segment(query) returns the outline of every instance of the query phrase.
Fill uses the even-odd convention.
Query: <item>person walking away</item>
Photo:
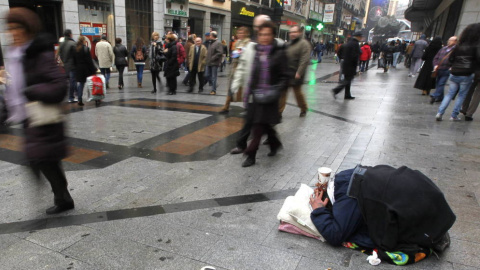
[[[308,65],[309,64],[310,48],[309,42],[302,37],[303,30],[297,25],[291,27],[289,31],[290,41],[287,45],[286,53],[288,58],[288,64],[289,84],[293,89],[297,103],[301,110],[300,117],[305,117],[308,107],[304,96],[302,92],[302,86]],[[279,110],[281,116],[286,106],[286,103],[288,91],[281,92]],[[322,51],[318,51],[319,55]]]
[[[423,34],[422,33],[420,40],[416,41],[413,47],[411,55],[411,61],[410,70],[408,76],[411,77],[415,77],[419,69],[422,62],[422,58],[424,50],[425,50],[428,45],[427,41],[425,40],[427,35]]]
[[[472,84],[469,90],[463,103],[461,111],[465,116],[465,121],[473,121],[473,115],[476,111],[480,102],[480,92],[479,88],[480,76],[480,61],[477,61],[476,64],[474,79]],[[480,42],[477,41],[476,51],[477,57],[480,55]],[[480,24],[475,24],[472,31],[476,32],[480,31]]]
[[[394,45],[394,49],[393,58],[392,67],[396,69],[396,68],[401,51],[400,41],[398,38]]]
[[[274,126],[280,122],[280,115],[278,110],[280,93],[286,90],[289,77],[285,63],[285,59],[289,59],[282,47],[277,46],[275,38],[277,29],[276,24],[268,21],[259,26],[258,39],[258,45],[256,45],[253,58],[248,58],[254,61],[246,65],[253,68],[252,77],[245,92],[244,100],[244,104],[247,110],[247,118],[253,123],[252,132],[252,139],[244,153],[248,158],[242,163],[242,167],[248,167],[254,165],[257,151],[263,134],[268,134],[270,150],[267,156],[275,156],[278,150],[282,145],[275,132]],[[307,62],[310,55],[309,49],[306,56]],[[308,48],[311,48],[307,41]]]
[[[360,70],[361,72],[365,72],[366,71],[367,63],[371,56],[371,49],[369,44],[367,43],[365,43],[361,48],[360,63]]]
[[[363,34],[360,32],[355,32],[346,45],[343,45],[343,59],[342,70],[344,74],[344,80],[336,87],[332,90],[333,97],[336,98],[336,95],[345,89],[344,99],[349,100],[355,99],[355,97],[351,96],[350,90],[351,84],[356,73],[356,68],[358,64],[360,54],[360,50],[359,43],[363,38]]]
[[[220,72],[224,72],[223,71],[226,67],[226,60],[228,55],[228,51],[227,44],[225,40],[222,40],[223,51],[222,58],[220,66]]]
[[[177,55],[177,59],[180,69],[182,69],[184,70],[183,66],[184,66],[186,59],[186,53],[184,47],[184,45],[180,42],[178,41],[178,37],[175,33],[174,36],[177,41],[176,40]]]
[[[209,95],[216,95],[217,79],[217,72],[222,60],[223,48],[222,44],[218,41],[217,36],[217,31],[213,31],[210,33],[212,40],[210,45],[207,49],[207,61],[206,72],[205,76],[210,79],[212,85],[212,89]]]
[[[480,23],[468,25],[463,31],[460,36],[458,43],[449,57],[449,61],[451,66],[451,70],[449,92],[443,100],[439,108],[435,120],[440,121],[453,96],[458,92],[453,111],[449,120],[458,121],[462,120],[458,116],[461,106],[472,83],[474,77],[474,73],[480,63],[480,54],[478,53],[478,49],[480,38],[479,32],[480,28]]]
[[[447,40],[447,45],[438,51],[433,60],[433,70],[437,72],[436,78],[436,82],[435,84],[436,90],[431,96],[430,100],[430,104],[433,104],[435,102],[441,102],[444,97],[444,88],[448,79],[450,75],[450,68],[448,59],[451,53],[455,47],[457,40],[457,36],[452,36]]]
[[[109,83],[111,68],[113,64],[115,58],[112,47],[108,41],[106,35],[102,35],[101,41],[97,43],[95,50],[95,55],[97,56],[101,73],[105,78],[106,82],[106,87],[109,88]]]
[[[193,89],[196,83],[196,77],[198,74],[199,88],[199,93],[203,92],[203,85],[204,73],[206,65],[206,61],[207,51],[206,47],[202,44],[202,40],[199,36],[195,40],[195,45],[190,47],[188,55],[189,63],[190,76],[189,80],[189,88],[188,92],[191,93],[193,92]]]
[[[75,76],[74,55],[75,46],[75,42],[72,38],[72,32],[70,29],[66,29],[64,33],[64,42],[60,45],[59,50],[59,54],[64,66],[65,71],[69,82],[69,91],[68,102],[71,103],[77,102],[75,100],[75,95],[78,96],[77,92],[77,88]]]
[[[375,60],[379,57],[380,49],[380,44],[378,40],[371,48],[371,49],[373,53],[373,60]]]
[[[237,39],[235,43],[235,48],[230,54],[230,59],[233,59],[233,64],[230,71],[228,86],[229,84],[229,91],[232,84],[233,77],[239,62],[239,60],[243,52],[247,47],[250,41],[250,35],[249,31],[247,27],[240,27],[237,31]],[[230,91],[227,95],[225,105],[219,113],[224,114],[229,112],[229,107],[232,100],[232,95]],[[242,88],[238,92],[237,96],[242,96]]]
[[[163,46],[158,32],[153,32],[151,37],[152,41],[150,45],[149,55],[151,72],[152,77],[153,89],[151,93],[157,93],[157,79],[160,86],[163,87],[161,79],[160,74],[164,60]]]
[[[179,65],[177,57],[177,45],[176,38],[174,34],[168,34],[166,40],[167,42],[165,51],[166,61],[164,69],[164,76],[166,77],[168,89],[169,89],[168,95],[176,95],[177,83],[177,78],[180,74],[179,69]]]
[[[130,53],[132,59],[134,60],[137,73],[137,82],[138,88],[142,88],[143,73],[147,56],[147,51],[144,40],[143,39],[139,37],[134,45]]]
[[[118,87],[120,90],[124,88],[124,84],[123,75],[125,68],[128,64],[127,57],[128,59],[128,52],[127,48],[123,45],[122,44],[122,39],[117,37],[115,40],[116,45],[115,46],[113,50],[115,57],[115,65],[118,71],[119,76]]]
[[[317,44],[316,48],[317,52],[317,63],[321,63],[322,61],[322,57],[324,53],[325,49],[325,45],[323,44],[323,40],[322,40]]]
[[[80,36],[76,44],[74,56],[74,62],[76,73],[77,88],[78,100],[78,106],[84,106],[83,99],[83,91],[86,81],[87,77],[91,76],[96,74],[97,69],[95,66],[94,61],[90,56],[90,51],[87,46],[87,41],[84,36]]]
[[[415,88],[422,90],[422,95],[430,95],[430,90],[435,88],[435,78],[432,78],[432,72],[434,69],[433,61],[435,56],[442,47],[442,41],[441,37],[435,37],[430,43],[425,50],[424,55],[423,53],[422,59],[424,62],[416,81],[414,87]]]
[[[394,41],[391,41],[391,42],[384,45],[382,49],[382,53],[385,60],[384,73],[388,72],[389,68],[392,64],[393,62],[395,49],[395,45]]]
[[[185,48],[186,56],[186,62],[185,60],[186,66],[186,74],[182,82],[185,86],[188,86],[188,84],[190,77],[190,68],[189,70],[190,63],[190,59],[189,57],[190,53],[190,49],[195,43],[195,38],[196,40],[195,34],[193,34],[189,36],[186,42]]]
[[[414,46],[415,41],[411,41],[407,47],[406,48],[405,53],[406,59],[405,57],[405,62],[404,64],[406,68],[410,68],[411,66],[411,58]]]
[[[67,93],[67,84],[64,74],[60,73],[55,58],[54,46],[55,40],[48,34],[40,34],[42,28],[40,18],[31,10],[24,8],[11,8],[6,16],[7,28],[13,42],[8,50],[7,69],[8,73],[12,75],[11,82],[6,88],[5,99],[9,112],[8,123],[13,124],[23,124],[25,136],[23,139],[26,158],[30,167],[38,179],[43,174],[50,184],[54,195],[54,206],[46,209],[46,214],[57,214],[74,208],[74,202],[68,190],[68,184],[62,165],[61,160],[67,156],[67,141],[65,135],[65,126],[61,111],[61,104]],[[45,112],[45,104],[48,104],[50,109],[54,109],[56,113],[48,113],[49,117],[43,116],[37,112]]]

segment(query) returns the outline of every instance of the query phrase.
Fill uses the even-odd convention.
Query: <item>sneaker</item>
[[[414,78],[417,76],[415,75],[410,76],[413,78]]]
[[[437,112],[435,119],[436,117],[436,121],[442,121],[442,114],[438,113]]]
[[[461,121],[462,119],[457,116],[455,117],[450,117],[450,120],[453,121]]]
[[[68,100],[68,103],[75,103],[77,101],[72,100]]]

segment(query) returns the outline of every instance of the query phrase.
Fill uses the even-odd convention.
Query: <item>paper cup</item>
[[[318,180],[320,184],[323,184],[328,183],[328,182],[330,179],[332,171],[333,170],[327,167],[320,167],[318,170]]]

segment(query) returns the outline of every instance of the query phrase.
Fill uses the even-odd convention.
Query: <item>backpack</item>
[[[135,60],[138,61],[143,61],[144,59],[143,51],[141,47],[140,49],[137,48],[135,55]]]
[[[93,76],[92,81],[92,95],[104,95],[103,83],[102,79],[98,76]]]
[[[177,49],[177,60],[179,65],[180,65],[185,62],[186,57],[186,53],[184,48],[181,44],[177,43],[176,45]]]

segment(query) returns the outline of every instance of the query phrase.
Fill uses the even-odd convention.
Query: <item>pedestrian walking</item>
[[[123,89],[124,85],[123,74],[126,66],[128,66],[128,51],[126,47],[122,44],[122,39],[117,37],[115,40],[115,46],[113,50],[115,57],[115,65],[118,71],[119,76],[118,85],[118,89]]]
[[[361,47],[360,64],[360,70],[361,72],[365,72],[368,68],[367,62],[371,57],[372,52],[369,44],[367,43],[366,43]]]
[[[423,34],[422,33],[420,40],[416,41],[413,46],[411,54],[411,61],[410,70],[408,76],[411,77],[415,77],[420,67],[422,62],[422,58],[424,51],[428,45],[427,41],[425,40],[427,35]]]
[[[435,83],[436,79],[432,77],[432,72],[434,68],[433,61],[435,57],[438,52],[442,47],[442,41],[441,37],[435,37],[430,43],[425,50],[423,54],[422,59],[424,62],[416,81],[413,87],[422,90],[422,95],[430,95],[430,91],[435,88]]]
[[[325,45],[323,44],[323,40],[322,40],[316,45],[317,59],[317,63],[321,63],[322,61],[322,57],[324,53],[325,49]]]
[[[462,107],[461,111],[465,116],[465,121],[472,121],[473,119],[473,115],[476,111],[479,105],[480,101],[480,91],[478,85],[479,87],[480,77],[480,71],[477,65],[477,70],[475,71],[475,75],[474,80],[472,84],[462,105]],[[480,53],[479,49],[476,53]]]
[[[59,48],[59,54],[69,82],[68,98],[68,102],[71,103],[77,102],[75,96],[76,94],[78,97],[77,91],[77,87],[75,75],[74,57],[75,49],[76,44],[72,37],[72,32],[70,29],[66,29],[64,33],[64,40],[61,44]]]
[[[87,77],[96,74],[97,69],[94,63],[94,61],[90,56],[90,49],[86,46],[87,42],[86,37],[80,36],[76,44],[74,58],[74,62],[76,73],[78,104],[80,106],[84,106],[83,99],[83,91],[86,81]]]
[[[457,40],[457,36],[451,36],[447,42],[447,46],[444,47],[438,51],[433,60],[433,69],[436,73],[436,91],[431,95],[430,104],[432,104],[435,102],[441,102],[444,97],[444,88],[448,79],[450,75],[450,67],[448,59],[451,53],[455,47]]]
[[[210,32],[211,38],[211,42],[207,49],[207,59],[205,75],[212,84],[212,89],[209,95],[216,95],[217,83],[217,72],[222,60],[223,48],[222,44],[218,41],[217,36],[217,32],[215,31]]]
[[[480,32],[480,23],[468,25],[463,31],[456,46],[453,50],[449,57],[451,68],[449,82],[450,80],[449,92],[443,100],[438,110],[436,117],[436,121],[441,121],[444,113],[454,95],[458,92],[453,111],[449,120],[458,121],[462,120],[458,116],[459,112],[471,85],[474,77],[474,73],[478,68],[480,61],[480,54],[478,50],[480,39],[479,30]]]
[[[101,41],[97,43],[95,50],[95,55],[97,56],[101,73],[105,78],[106,82],[106,87],[109,88],[109,82],[111,70],[111,68],[115,59],[115,58],[111,44],[107,41],[107,37],[106,35],[102,35]]]
[[[388,72],[389,68],[393,65],[395,48],[395,42],[393,41],[389,42],[391,43],[387,43],[382,46],[382,54],[385,61],[384,66],[384,73]]]
[[[302,37],[304,31],[297,25],[290,27],[289,33],[290,41],[287,45],[286,53],[288,60],[288,68],[289,80],[288,85],[292,87],[296,99],[297,105],[301,108],[300,117],[304,117],[306,115],[308,107],[304,96],[302,92],[302,86],[309,62],[310,51],[311,49],[309,42]],[[288,91],[281,92],[279,110],[281,116],[286,106],[286,103]],[[319,54],[323,51],[319,50]]]
[[[204,73],[206,65],[207,49],[202,43],[202,39],[198,36],[195,40],[195,45],[190,47],[188,55],[189,61],[190,78],[189,79],[189,93],[193,92],[193,89],[196,83],[196,76],[198,76],[199,86],[199,93],[203,92],[203,87]]]
[[[222,44],[223,50],[222,58],[220,66],[220,72],[223,72],[226,67],[226,62],[228,54],[228,49],[227,44],[225,40],[222,40]]]
[[[169,89],[168,95],[176,95],[177,83],[177,78],[180,74],[179,69],[179,65],[177,57],[177,46],[176,37],[173,33],[166,36],[166,43],[167,41],[165,52],[166,60],[164,70],[164,76],[166,77],[168,89]]]
[[[353,36],[348,42],[348,43],[343,45],[343,60],[342,69],[344,76],[344,80],[340,82],[338,86],[333,89],[332,90],[333,97],[336,98],[336,95],[345,89],[344,99],[351,100],[355,99],[350,92],[351,83],[356,73],[356,68],[358,64],[360,54],[360,50],[359,43],[363,39],[363,35],[361,32],[357,32],[353,34]]]
[[[186,56],[186,74],[182,82],[187,87],[190,79],[190,71],[189,67],[190,65],[190,61],[191,61],[189,57],[190,55],[190,49],[193,45],[194,47],[196,37],[195,34],[193,34],[189,36],[186,42],[185,48]]]
[[[253,56],[249,58],[250,63],[246,65],[253,68],[251,80],[248,83],[244,99],[244,104],[247,110],[247,120],[253,124],[251,130],[253,138],[244,153],[248,158],[242,163],[242,167],[248,167],[254,165],[257,151],[263,134],[267,134],[268,136],[270,151],[267,156],[275,156],[282,145],[276,134],[274,126],[280,122],[280,115],[278,110],[280,93],[286,90],[288,78],[287,67],[284,59],[288,59],[285,51],[282,47],[278,46],[275,39],[277,27],[274,23],[268,21],[259,26],[258,37],[258,45],[254,47]],[[307,62],[310,55],[310,50],[306,56]]]
[[[150,67],[151,71],[152,79],[153,89],[151,93],[157,93],[157,79],[160,86],[163,88],[162,82],[160,77],[160,73],[162,70],[163,63],[165,62],[166,58],[163,51],[163,45],[160,39],[160,34],[157,32],[153,32],[151,36],[151,42],[149,50]]]
[[[6,16],[7,30],[13,40],[8,52],[7,70],[11,77],[11,81],[6,88],[5,99],[9,114],[8,122],[12,124],[23,124],[25,135],[23,139],[26,158],[30,167],[38,179],[43,174],[50,184],[54,195],[54,206],[47,209],[46,214],[57,214],[74,208],[74,202],[68,190],[68,183],[60,161],[67,156],[67,141],[65,137],[65,125],[62,113],[61,104],[67,93],[67,82],[64,74],[60,72],[55,59],[54,45],[55,41],[53,37],[48,34],[39,34],[42,28],[40,18],[31,10],[24,8],[11,8]],[[49,105],[47,113],[45,104]]]
[[[142,88],[143,73],[147,56],[147,51],[144,40],[143,39],[139,37],[134,45],[130,53],[132,59],[134,60],[137,73],[137,82],[138,88]]]
[[[247,47],[250,42],[250,33],[248,27],[241,27],[237,29],[237,38],[234,45],[235,45],[234,50],[230,54],[230,58],[233,59],[232,65],[229,76],[229,83],[228,81],[229,88],[229,92],[226,98],[226,101],[224,106],[220,112],[224,114],[229,112],[229,107],[232,100],[232,94],[230,90],[232,83],[234,72],[235,72],[239,62],[239,60],[244,51]],[[237,96],[242,96],[242,89],[239,89]]]
[[[394,45],[393,59],[392,66],[392,67],[396,69],[396,68],[400,54],[401,54],[401,44],[399,39],[397,39]]]

